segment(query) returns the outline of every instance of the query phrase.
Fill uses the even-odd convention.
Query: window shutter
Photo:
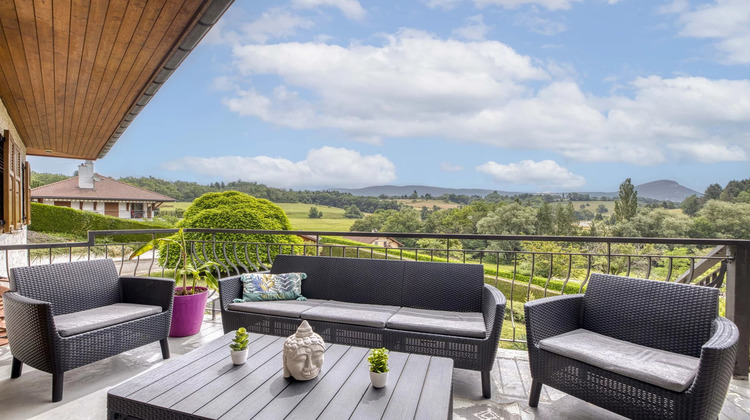
[[[25,195],[25,223],[28,225],[31,221],[30,217],[31,209],[30,203],[31,204],[30,184],[31,174],[30,164],[27,160],[25,163],[25,168],[23,180],[23,191]]]
[[[11,140],[9,131],[5,129],[4,134],[5,140],[3,144],[3,158],[4,170],[2,174],[2,181],[3,189],[2,193],[3,197],[3,219],[5,222],[3,226],[3,232],[9,233],[12,229],[13,223],[13,200],[14,196],[13,191],[13,157],[12,150],[13,143]]]

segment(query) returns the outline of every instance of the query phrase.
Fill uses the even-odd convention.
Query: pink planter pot
[[[208,296],[207,288],[200,287],[196,287],[197,294],[189,295],[179,295],[175,294],[174,299],[171,325],[169,337],[183,337],[193,335],[200,331]],[[182,287],[176,287],[175,292],[181,291]],[[189,291],[193,287],[188,287]]]

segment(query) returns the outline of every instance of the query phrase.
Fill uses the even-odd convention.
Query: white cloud
[[[377,144],[389,138],[434,138],[487,144],[507,148],[555,152],[579,161],[626,162],[639,165],[659,164],[675,157],[693,159],[697,158],[666,144],[699,145],[718,135],[729,150],[750,150],[747,135],[750,129],[750,80],[714,80],[701,77],[664,78],[656,76],[637,78],[609,96],[596,96],[586,93],[554,63],[545,68],[537,61],[497,41],[467,42],[440,39],[421,31],[403,30],[385,38],[385,44],[378,46],[355,44],[345,46],[310,43],[284,43],[273,45],[247,45],[234,48],[238,78],[252,81],[255,74],[278,76],[282,82],[270,92],[245,87],[225,98],[224,102],[233,112],[294,129],[330,129],[342,131],[351,139]]]
[[[482,14],[467,18],[468,24],[462,27],[452,30],[452,35],[471,41],[483,41],[490,30],[490,27],[484,23]]]
[[[571,4],[581,2],[584,0],[475,0],[476,7],[483,7],[489,5],[501,6],[508,9],[517,8],[526,5],[535,5],[543,7],[549,10],[555,10],[568,9],[573,5]]]
[[[715,46],[722,54],[722,60],[729,64],[750,64],[750,0],[717,0],[712,5],[702,5],[690,10],[689,5],[684,2],[676,1],[661,11],[679,13],[679,23],[682,27],[680,35],[687,37],[710,39],[716,40]]]
[[[459,165],[452,164],[448,162],[443,162],[440,164],[440,168],[442,171],[451,172],[457,172],[463,170],[463,166]]]
[[[333,7],[339,9],[347,18],[355,20],[360,20],[364,18],[366,14],[366,10],[363,8],[358,0],[293,0],[292,3],[294,7],[307,9],[312,8],[317,8],[323,6]]]
[[[750,160],[747,152],[738,146],[728,146],[719,142],[705,142],[707,143],[683,144],[669,144],[667,147],[681,153],[690,159],[705,163],[729,162],[734,161],[746,161]]]
[[[439,8],[445,10],[449,10],[453,8],[463,0],[422,0],[428,7],[432,9]]]
[[[528,160],[523,160],[517,163],[502,164],[491,161],[477,167],[477,171],[491,175],[496,182],[501,183],[517,185],[533,185],[538,187],[559,188],[575,188],[583,186],[586,182],[582,176],[575,174],[551,160],[536,161]]]
[[[286,38],[297,34],[298,29],[310,29],[316,25],[311,19],[301,16],[296,15],[287,9],[280,7],[276,7],[263,12],[257,19],[239,24],[236,31],[231,30],[227,30],[225,26],[221,25],[211,31],[209,42],[214,43],[237,44],[248,42],[263,44],[273,39]]]
[[[184,157],[165,163],[161,166],[167,170],[189,170],[203,175],[218,176],[228,181],[240,179],[257,182],[271,186],[284,188],[319,187],[345,187],[354,188],[388,183],[396,180],[395,167],[391,161],[380,154],[365,156],[354,150],[326,146],[319,149],[313,149],[309,151],[305,160],[295,162],[280,157],[258,156],[251,157],[229,156],[208,158],[194,157]]]

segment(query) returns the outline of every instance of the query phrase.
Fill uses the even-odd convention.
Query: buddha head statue
[[[295,333],[286,339],[283,350],[283,375],[286,379],[291,376],[297,380],[304,381],[313,379],[318,375],[322,367],[324,360],[325,344],[321,336],[313,332],[311,327],[305,319],[300,325]]]

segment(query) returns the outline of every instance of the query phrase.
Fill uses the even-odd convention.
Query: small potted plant
[[[233,340],[230,344],[230,352],[232,361],[234,365],[241,365],[245,363],[248,355],[248,350],[249,336],[245,328],[241,326],[236,332],[236,334]]]
[[[371,349],[368,359],[370,365],[369,374],[372,385],[376,388],[383,388],[387,382],[389,369],[388,365],[389,351],[385,348],[378,348],[376,349]]]

